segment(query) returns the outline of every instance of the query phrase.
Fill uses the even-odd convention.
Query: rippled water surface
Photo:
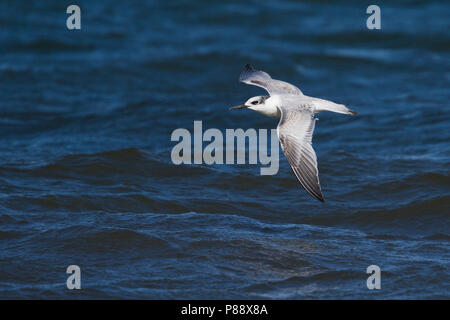
[[[210,1],[206,2],[114,1],[74,1],[82,9],[82,30],[66,30],[66,2],[56,1],[1,1],[0,12],[0,298],[216,298],[321,299],[449,298],[449,208],[450,204],[449,151],[450,5],[443,1],[381,2],[382,30],[366,30],[367,3],[358,1],[335,4],[319,1]],[[260,176],[260,165],[173,165],[170,159],[172,130],[180,127],[193,131],[193,120],[203,120],[203,128],[275,128],[278,121],[246,110],[231,112],[227,108],[264,93],[262,89],[241,84],[236,80],[246,62],[263,69],[275,77],[298,85],[306,94],[341,102],[360,113],[354,117],[328,113],[319,114],[313,141],[319,162],[322,189],[327,201],[323,204],[311,198],[298,184],[284,156],[280,156],[280,170],[275,176]],[[82,291],[69,291],[66,287],[66,266],[78,264],[82,271]],[[366,268],[374,263],[382,270],[382,289],[370,291],[366,286]]]

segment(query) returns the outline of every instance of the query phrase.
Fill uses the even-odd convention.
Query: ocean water
[[[65,299],[135,298],[146,299],[449,299],[450,140],[450,37],[449,2],[440,1],[381,1],[381,30],[366,29],[366,9],[370,2],[278,1],[53,1],[0,1],[0,298]],[[204,129],[211,128],[276,128],[277,121],[247,110],[229,111],[228,107],[245,102],[251,96],[265,94],[264,90],[238,83],[238,75],[247,62],[301,88],[305,94],[344,103],[359,113],[353,117],[331,113],[320,113],[313,140],[319,163],[320,178],[326,202],[322,204],[309,196],[296,180],[285,157],[281,153],[278,175],[260,176],[260,165],[173,165],[170,155],[173,147],[171,132],[179,127],[193,131],[193,120],[202,120]],[[81,30],[69,31],[66,27],[66,7],[77,3],[81,9]],[[81,269],[81,290],[67,290],[67,266],[78,265]],[[381,290],[367,290],[367,266],[378,265],[381,270]]]

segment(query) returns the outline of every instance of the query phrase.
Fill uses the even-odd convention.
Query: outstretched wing
[[[283,81],[273,79],[266,72],[253,69],[251,65],[247,64],[244,69],[240,74],[239,81],[247,84],[254,85],[261,87],[267,90],[270,95],[279,94],[286,94],[303,95],[300,89],[291,84]]]
[[[312,113],[305,111],[293,110],[289,108],[285,108],[281,107],[281,119],[278,125],[277,130],[278,136],[284,153],[294,173],[301,184],[311,195],[320,201],[325,202],[321,189],[318,174],[316,153],[312,147],[312,137],[315,125],[315,119]]]

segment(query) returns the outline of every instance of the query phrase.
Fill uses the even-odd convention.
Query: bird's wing
[[[321,189],[318,174],[316,153],[312,147],[312,137],[316,120],[311,112],[299,110],[292,110],[291,108],[281,107],[281,118],[277,128],[278,136],[284,153],[294,173],[301,184],[311,195],[320,201],[325,202]]]
[[[300,89],[293,85],[283,81],[273,79],[266,72],[253,69],[251,65],[247,64],[244,69],[240,74],[239,81],[247,84],[254,85],[261,87],[268,91],[269,95],[280,94],[286,94],[303,95]]]

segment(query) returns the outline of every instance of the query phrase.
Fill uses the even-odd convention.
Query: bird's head
[[[230,110],[248,108],[257,111],[265,107],[265,103],[267,98],[269,98],[266,96],[256,96],[247,100],[244,104],[236,106],[230,108]]]

